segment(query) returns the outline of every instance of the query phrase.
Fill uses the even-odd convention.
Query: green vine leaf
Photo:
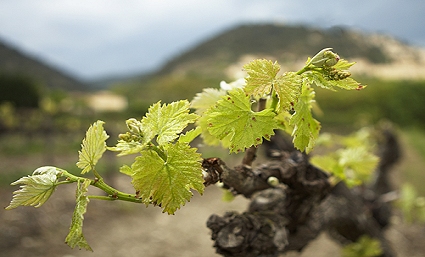
[[[279,100],[279,105],[280,109],[285,111],[293,108],[299,97],[301,93],[302,86],[302,77],[294,72],[287,72],[276,80],[274,87],[275,91],[278,96]]]
[[[75,248],[77,245],[81,249],[85,249],[89,251],[93,251],[86,240],[82,232],[84,216],[86,212],[89,199],[86,194],[88,190],[88,186],[90,185],[91,181],[87,179],[81,179],[77,181],[76,200],[76,204],[73,215],[69,233],[68,234],[65,240],[66,244],[68,244],[71,248]]]
[[[50,197],[53,193],[57,186],[58,180],[62,173],[63,172],[55,167],[47,166],[45,167],[41,167],[34,171],[32,175],[20,178],[20,179],[10,184],[13,185],[21,185],[19,190],[13,192],[13,197],[11,203],[4,209],[8,210],[13,209],[19,206],[30,206],[39,207],[45,203]]]
[[[200,128],[199,126],[194,129],[188,131],[184,134],[180,135],[179,139],[177,140],[181,143],[189,143],[193,141],[194,139],[200,135],[202,131],[201,126]]]
[[[226,95],[226,91],[224,90],[215,89],[211,88],[206,88],[201,93],[197,93],[191,103],[191,108],[195,108],[197,114],[202,115],[196,122],[199,128],[201,128],[201,135],[205,144],[212,145],[219,145],[221,142],[216,138],[209,133],[208,129],[208,117],[202,114],[210,108],[215,105],[217,101],[219,101],[222,97]]]
[[[319,138],[318,143],[329,148],[332,153],[320,155],[315,155],[310,159],[311,163],[324,170],[333,174],[337,181],[335,182],[344,181],[348,187],[357,186],[369,182],[379,162],[379,157],[374,154],[376,151],[376,140],[373,136],[374,131],[369,128],[365,127],[347,136],[341,136],[326,134],[322,134]]]
[[[113,151],[120,152],[117,156],[121,156],[138,153],[150,142],[145,138],[142,122],[133,118],[131,118],[125,121],[128,129],[127,133],[122,134],[118,134],[120,139],[114,147],[107,147],[108,150]]]
[[[81,174],[85,174],[91,170],[93,170],[98,161],[106,150],[106,140],[110,137],[106,133],[103,127],[104,121],[97,121],[92,125],[90,126],[86,133],[86,137],[83,140],[82,145],[82,149],[79,153],[79,160],[76,166],[82,169]]]
[[[358,241],[347,245],[343,248],[342,249],[342,257],[374,257],[381,256],[383,252],[380,242],[378,239],[371,238],[371,237],[367,235],[364,235],[360,237]]]
[[[224,140],[224,139],[221,140],[211,134],[208,129],[209,124],[208,119],[210,118],[206,115],[202,115],[204,116],[201,116],[197,123],[198,123],[198,126],[201,127],[202,131],[201,134],[203,141],[205,144],[215,146],[220,144],[225,148],[229,147],[230,143],[228,140]]]
[[[360,90],[366,87],[366,85],[362,85],[351,77],[351,73],[347,70],[356,63],[352,62],[349,62],[341,58],[336,64],[331,67],[324,67],[318,70],[313,70],[303,73],[303,76],[309,80],[309,83],[329,90],[336,91],[337,88],[348,90]]]
[[[116,145],[116,146],[106,148],[111,151],[121,152],[116,155],[121,156],[122,156],[139,153],[141,151],[145,148],[146,144],[147,143],[144,144],[140,142],[136,141],[131,141],[119,140]]]
[[[328,80],[321,75],[321,74],[314,72],[307,76],[312,84],[314,83],[314,84],[318,86],[329,90],[336,91],[337,88],[348,90],[360,90],[366,87],[366,85],[361,85],[360,83],[355,80],[351,78],[347,78],[340,80]]]
[[[419,195],[416,189],[412,185],[408,183],[404,183],[400,189],[400,198],[396,201],[397,205],[401,210],[403,214],[403,219],[408,223],[419,222],[423,224],[425,223],[425,197]]]
[[[132,178],[132,183],[138,195],[146,205],[153,203],[162,207],[164,212],[172,214],[189,200],[193,195],[190,189],[194,189],[202,194],[204,189],[200,154],[196,153],[196,149],[191,147],[186,143],[177,142],[176,144],[167,144],[163,146],[163,150],[157,149],[146,149],[141,152],[141,156],[137,157],[130,170],[128,166],[123,167],[120,171],[126,174],[130,174]]]
[[[193,123],[197,120],[199,116],[193,113],[189,114],[189,109],[190,105],[187,100],[182,100],[169,104],[165,104],[161,106],[160,102],[158,102],[149,108],[148,112],[142,120],[143,130],[144,134],[147,138],[147,142],[151,140],[157,135],[157,142],[159,145],[163,145],[176,139],[178,136],[189,123]]]
[[[303,83],[302,92],[298,100],[294,107],[295,112],[290,119],[289,124],[294,127],[292,133],[294,146],[301,151],[306,151],[307,154],[313,149],[316,140],[319,134],[320,128],[320,123],[312,117],[311,109],[315,94],[311,87],[307,83]]]
[[[212,106],[219,100],[220,100],[222,96],[226,95],[226,91],[225,90],[210,88],[205,88],[201,93],[197,93],[193,100],[190,102],[191,108],[196,108],[196,113],[200,115],[203,113]]]
[[[352,78],[348,77],[350,78],[341,79],[343,80],[331,81],[330,83],[333,87],[337,87],[342,89],[351,90],[361,90],[367,87],[367,85],[363,85],[358,82]]]
[[[236,90],[229,91],[227,96],[222,97],[221,101],[218,101],[215,107],[208,110],[205,114],[208,118],[208,131],[215,137],[230,145],[230,152],[235,152],[244,151],[245,149],[254,145],[260,145],[264,138],[270,141],[270,137],[274,134],[274,129],[278,128],[277,121],[274,119],[276,115],[271,109],[266,109],[260,112],[255,112],[251,110],[251,106],[250,97],[241,89],[234,89]]]
[[[371,153],[364,147],[356,147],[350,148],[340,150],[339,155],[339,165],[345,168],[345,173],[349,176],[351,175],[354,183],[364,183],[369,182],[373,173],[379,162],[379,158],[375,155]],[[354,173],[353,175],[350,174]]]
[[[329,82],[329,80],[325,79],[321,73],[319,72],[307,72],[303,74],[308,80],[311,85],[315,85],[319,87],[333,91],[337,91],[336,90]]]
[[[372,174],[379,162],[379,158],[368,150],[366,147],[358,146],[360,147],[350,147],[338,150],[333,154],[321,156],[319,155],[311,157],[311,163],[322,169],[331,173],[340,180],[344,181],[347,185],[349,187],[357,186],[370,181]]]
[[[243,66],[244,70],[246,70],[248,74],[246,81],[245,91],[249,94],[256,96],[262,97],[271,93],[272,87],[275,81],[277,75],[280,69],[280,65],[276,62],[273,62],[269,60],[259,59],[251,62]]]
[[[339,59],[339,61],[332,67],[339,70],[347,70],[352,67],[355,63],[356,62],[348,62],[347,60],[343,59]]]
[[[133,170],[128,165],[124,165],[122,166],[121,166],[119,171],[124,174],[130,176],[134,175],[133,174]]]

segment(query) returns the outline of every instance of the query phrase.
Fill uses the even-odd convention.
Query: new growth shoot
[[[276,130],[283,130],[292,136],[294,146],[300,151],[310,153],[315,146],[321,127],[320,122],[313,117],[312,109],[315,98],[314,86],[331,90],[344,89],[348,90],[361,89],[365,87],[350,77],[349,68],[354,64],[342,59],[330,48],[326,48],[307,60],[304,66],[299,71],[281,73],[279,63],[268,60],[255,60],[242,67],[247,73],[245,80],[223,85],[222,89],[208,88],[197,94],[191,102],[183,100],[165,104],[158,102],[152,105],[142,120],[131,118],[126,121],[127,131],[121,133],[115,146],[108,147],[105,142],[108,137],[103,127],[104,121],[97,121],[89,128],[83,141],[77,165],[81,170],[81,175],[74,175],[62,169],[54,167],[41,167],[32,174],[16,181],[11,185],[21,185],[19,190],[15,191],[11,203],[6,209],[11,209],[21,206],[41,207],[53,193],[56,187],[65,184],[76,183],[76,206],[66,243],[71,247],[77,247],[91,250],[82,232],[84,214],[90,199],[111,200],[119,200],[158,206],[166,213],[173,214],[190,200],[194,190],[202,194],[205,189],[202,164],[203,158],[190,143],[200,135],[205,144],[223,146],[232,152],[243,152],[247,149],[254,149],[273,136]],[[131,177],[134,193],[125,193],[117,190],[106,183],[95,167],[105,151],[115,151],[120,156],[132,154],[136,155],[133,162],[120,168],[120,172]],[[89,186],[99,187],[106,195],[87,195]],[[271,179],[268,183],[275,184],[279,182]],[[190,125],[195,128],[189,130],[185,129]],[[86,178],[87,174],[91,174],[93,178]]]

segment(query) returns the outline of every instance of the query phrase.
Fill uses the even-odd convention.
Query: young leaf
[[[197,114],[201,115],[211,107],[216,104],[216,102],[220,100],[222,96],[226,95],[226,91],[224,90],[215,89],[211,88],[207,88],[202,91],[202,93],[198,93],[194,98],[191,103],[191,108],[195,108]],[[209,133],[207,129],[208,125],[207,117],[205,115],[200,117],[197,121],[197,125],[201,130],[201,135],[205,144],[212,145],[219,145],[220,141]]]
[[[118,156],[122,156],[127,155],[138,153],[147,145],[137,141],[129,141],[119,140],[116,146],[112,147],[107,147],[108,150],[113,151],[120,152],[119,154],[118,152]]]
[[[212,108],[205,113],[208,118],[208,131],[214,136],[219,139],[224,139],[229,140],[231,152],[235,152],[242,151],[251,146],[261,144],[264,136],[268,141],[273,134],[274,136],[274,131],[272,131],[278,127],[276,120],[273,118],[277,115],[270,109],[266,109],[260,112],[255,112],[251,110],[250,97],[246,95],[243,89],[236,89],[231,91],[216,104],[215,108]]]
[[[196,128],[189,131],[184,134],[180,135],[178,142],[179,141],[181,143],[189,143],[193,141],[194,139],[200,135],[202,130],[200,126],[196,127]]]
[[[231,202],[235,199],[235,195],[230,191],[226,189],[222,189],[222,201],[227,202]]]
[[[289,124],[290,120],[292,116],[290,112],[280,112],[275,118],[276,121],[279,129],[284,131],[290,135],[292,132],[294,128],[294,127]]]
[[[337,88],[349,90],[358,90],[362,89],[366,87],[366,85],[361,85],[361,84],[350,77],[348,77],[341,79],[333,79],[326,76],[321,72],[315,71],[311,71],[313,72],[309,72],[303,73],[303,76],[308,79],[310,84],[315,84],[316,86],[324,88],[329,90],[336,91]],[[340,70],[334,69],[335,73],[337,73],[333,75],[338,78],[338,72],[340,72]],[[342,72],[344,72],[343,69]]]
[[[82,145],[82,149],[79,153],[79,160],[76,166],[82,169],[81,173],[83,174],[88,172],[94,168],[98,161],[106,150],[106,140],[109,137],[104,130],[103,126],[104,122],[99,120],[89,127],[86,133],[86,137],[83,140]]]
[[[117,144],[113,147],[107,147],[108,150],[112,151],[121,152],[117,155],[120,156],[138,153],[148,144],[151,139],[147,139],[145,135],[142,122],[134,118],[131,118],[125,121],[128,129],[127,133],[122,134],[118,134],[120,139]]]
[[[277,79],[274,85],[275,92],[277,93],[279,99],[279,103],[280,109],[285,111],[293,108],[298,98],[301,93],[302,83],[302,77],[294,72],[288,72],[283,75]]]
[[[244,88],[246,84],[246,82],[245,78],[240,78],[236,80],[228,83],[225,81],[221,81],[220,84],[220,88],[223,90],[228,91],[232,90],[236,88]]]
[[[65,241],[71,248],[75,248],[77,245],[80,249],[83,248],[89,251],[93,251],[87,242],[82,232],[84,216],[83,215],[85,214],[89,200],[86,194],[88,190],[88,186],[90,185],[91,181],[87,179],[78,180],[77,184],[76,197],[76,204],[73,215],[69,233],[66,238]]]
[[[342,257],[377,257],[382,255],[383,251],[381,247],[380,241],[371,237],[367,235],[364,235],[360,237],[358,241],[347,245],[343,248],[342,249]]]
[[[13,198],[10,204],[4,209],[9,210],[15,208],[19,206],[30,206],[39,207],[47,201],[50,197],[54,191],[57,185],[58,179],[61,175],[61,171],[55,167],[48,166],[42,167],[34,171],[32,175],[20,178],[20,179],[10,184],[13,185],[17,185],[21,184],[20,189],[13,192]]]
[[[351,63],[344,59],[341,59],[332,67],[339,70],[347,70],[355,64],[355,62],[351,62]]]
[[[306,151],[308,154],[313,148],[316,140],[319,134],[320,128],[320,123],[312,117],[311,109],[312,107],[311,103],[314,101],[314,92],[310,86],[305,83],[302,88],[302,93],[294,107],[295,112],[292,116],[290,120],[290,125],[295,126],[292,133],[294,146],[301,151]]]
[[[148,112],[144,118],[142,119],[143,129],[148,141],[152,140],[157,135],[157,144],[162,145],[172,141],[177,138],[179,133],[183,131],[189,123],[195,122],[199,115],[193,114],[189,114],[189,102],[186,100],[181,100],[181,101],[170,103],[172,104],[165,104],[161,106],[160,102],[158,102],[149,108]]]
[[[321,156],[317,155],[311,158],[311,163],[324,170],[332,174],[340,180],[344,181],[348,187],[356,186],[368,182],[379,161],[378,157],[372,153],[365,147],[361,146],[362,147],[350,147],[338,150],[333,154]]]
[[[309,65],[311,64],[317,67],[321,67],[332,66],[336,64],[340,58],[337,54],[332,52],[332,48],[324,48],[314,56],[312,58],[308,58],[306,64]]]
[[[305,72],[307,73],[303,73],[303,76],[308,79],[308,80],[311,85],[315,85],[318,87],[319,87],[333,91],[337,91],[336,90],[329,82],[329,80],[325,79],[321,73],[319,72]]]
[[[348,180],[346,185],[351,186],[369,182],[372,174],[376,167],[380,159],[375,155],[371,153],[364,147],[355,147],[353,148],[342,149],[338,151],[339,159],[339,165],[344,168],[345,173]]]
[[[404,220],[409,223],[416,222],[425,223],[425,199],[423,196],[419,196],[417,191],[411,184],[405,183],[400,187],[400,197],[397,202],[397,206],[399,206],[402,211]]]
[[[193,100],[190,102],[191,108],[196,108],[196,113],[200,115],[203,113],[212,106],[219,100],[220,100],[222,96],[226,95],[226,91],[212,88],[205,88],[201,93],[197,93]]]
[[[247,71],[248,75],[246,79],[246,84],[245,89],[247,93],[256,96],[262,97],[265,95],[270,94],[272,87],[276,77],[280,69],[280,65],[276,62],[273,62],[269,60],[262,60],[258,59],[251,62],[242,67]]]
[[[145,149],[141,152],[141,156],[137,157],[131,167],[132,173],[132,183],[142,200],[146,205],[153,203],[161,206],[164,212],[172,214],[189,200],[192,195],[191,189],[195,189],[202,194],[204,189],[200,154],[196,153],[196,149],[191,147],[186,143],[177,142],[175,145],[167,144],[163,146],[164,150],[159,153],[157,151]],[[128,168],[123,168],[122,172],[129,174]]]
[[[201,136],[205,144],[214,146],[222,144],[225,148],[227,148],[227,144],[225,147],[225,142],[222,140],[220,140],[212,135],[211,134],[208,130],[208,119],[209,117],[205,115],[202,115],[197,122],[198,126],[201,127],[202,133],[201,131]]]
[[[127,165],[123,165],[122,168],[121,166],[119,171],[124,174],[130,176],[134,175],[133,174],[133,170]]]
[[[341,80],[330,80],[328,84],[334,88],[339,88],[349,90],[360,90],[365,88],[367,86],[365,85],[361,85],[360,83],[353,79],[349,77]]]

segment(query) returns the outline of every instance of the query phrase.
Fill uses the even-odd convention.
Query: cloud
[[[328,0],[318,1],[311,0],[297,1],[266,0],[262,1],[246,0],[218,0],[214,1],[182,0],[177,1],[169,0],[153,1],[128,0],[124,1],[112,0],[63,0],[59,1],[43,0],[0,0],[0,37],[16,44],[21,48],[60,66],[77,75],[87,79],[112,73],[136,72],[157,67],[171,57],[224,29],[245,22],[271,22],[308,23],[324,27],[339,25],[347,25],[366,30],[390,32],[399,37],[407,39],[414,43],[422,43],[425,47],[425,33],[421,27],[425,22],[425,2],[410,0],[386,0],[332,1]]]

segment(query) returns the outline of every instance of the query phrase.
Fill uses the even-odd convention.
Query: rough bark
[[[312,240],[325,230],[331,237],[340,243],[345,244],[357,241],[359,237],[366,234],[380,241],[383,251],[383,256],[390,257],[395,255],[383,235],[384,229],[388,223],[391,212],[390,206],[380,196],[392,190],[388,177],[388,172],[399,156],[399,148],[395,135],[387,129],[383,134],[380,150],[381,160],[374,183],[370,185],[352,189],[347,188],[343,182],[331,187],[328,174],[309,163],[308,156],[294,150],[291,144],[281,137],[275,137],[267,146],[266,154],[271,160],[255,168],[245,163],[232,169],[228,168],[222,160],[215,158],[204,160],[203,166],[208,174],[205,178],[205,185],[213,184],[219,181],[234,194],[240,194],[252,200],[247,211],[240,214],[232,212],[226,213],[223,217],[213,214],[206,223],[212,232],[212,239],[217,252],[224,256],[276,256],[280,253],[292,250],[300,251]],[[276,186],[272,186],[267,182],[270,177],[276,177],[280,183]]]

